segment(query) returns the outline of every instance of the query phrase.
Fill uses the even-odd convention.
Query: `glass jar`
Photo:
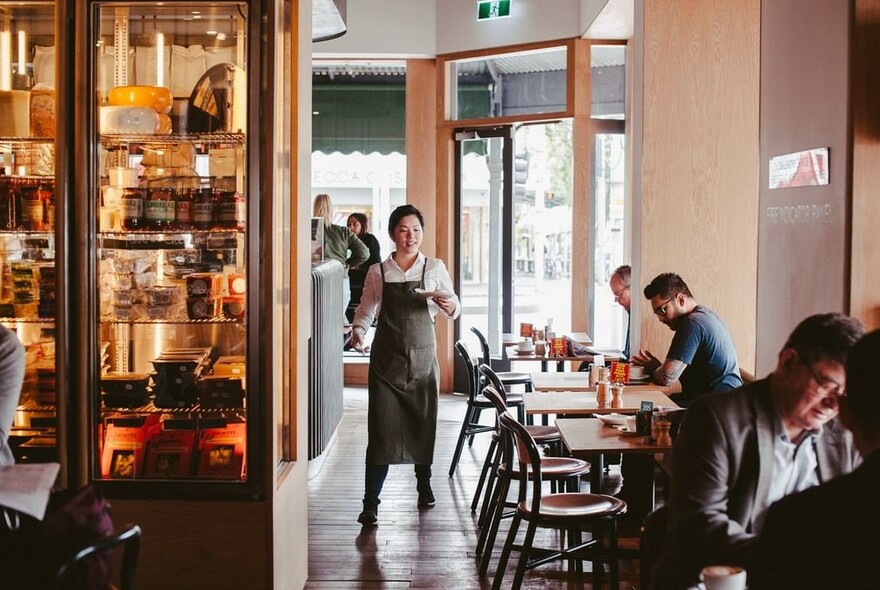
[[[202,188],[196,190],[193,195],[192,212],[193,225],[195,229],[202,230],[208,230],[214,227],[216,219],[217,190],[210,188]]]
[[[144,216],[147,228],[156,230],[170,229],[175,226],[175,207],[174,190],[170,188],[164,187],[162,188],[152,188],[148,190],[148,197],[144,205]]]
[[[140,230],[145,228],[144,208],[145,194],[144,189],[134,187],[124,188],[121,200],[122,220],[122,227],[127,230]]]
[[[25,230],[40,231],[44,229],[45,221],[45,206],[40,189],[40,185],[35,181],[29,180],[20,187],[20,227]]]
[[[221,191],[217,205],[217,221],[219,226],[226,229],[232,229],[242,231],[245,229],[246,220],[245,218],[246,204],[244,196],[241,193],[233,191]]]

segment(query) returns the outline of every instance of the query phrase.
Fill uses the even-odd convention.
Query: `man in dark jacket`
[[[880,331],[874,331],[861,339],[850,352],[846,372],[846,392],[840,400],[840,420],[852,433],[856,445],[864,459],[862,464],[852,473],[806,491],[786,497],[770,507],[754,553],[756,561],[749,571],[749,587],[758,590],[765,588],[775,590],[845,588],[878,588],[877,563],[877,550],[880,546],[880,443],[880,382],[877,375],[877,363],[880,358]]]
[[[809,317],[797,326],[779,354],[777,368],[769,377],[735,390],[700,397],[689,407],[672,452],[672,471],[669,508],[669,540],[652,572],[652,588],[668,590],[693,586],[702,567],[710,564],[747,565],[768,506],[777,499],[851,472],[859,460],[850,435],[837,420],[838,401],[846,387],[845,363],[849,349],[864,334],[860,322],[841,314],[824,314]]]

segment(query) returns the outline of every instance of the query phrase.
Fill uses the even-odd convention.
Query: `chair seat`
[[[525,425],[526,429],[539,445],[548,444],[553,442],[557,442],[561,440],[561,433],[555,425],[542,426],[544,425]]]
[[[591,469],[591,463],[579,459],[560,457],[543,457],[541,461],[541,471],[543,480],[562,479],[585,476],[589,474]],[[511,475],[514,479],[519,477],[519,465],[515,464]],[[499,473],[505,474],[508,470],[506,463],[501,463],[498,468]],[[531,468],[527,471],[531,474]]]
[[[570,526],[573,521],[591,521],[599,519],[615,517],[626,512],[627,506],[625,502],[615,497],[601,494],[577,493],[561,493],[546,495],[541,498],[539,510],[540,514],[536,515],[531,512],[531,501],[520,502],[517,506],[517,510],[528,520],[537,519],[546,524],[557,522],[564,526]]]
[[[522,384],[531,382],[531,378],[529,373],[517,372],[497,372],[496,374],[504,385],[517,384]]]

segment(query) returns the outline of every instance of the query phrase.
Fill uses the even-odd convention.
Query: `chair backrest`
[[[529,471],[531,471],[532,490],[531,509],[533,514],[540,514],[541,493],[542,489],[541,464],[541,456],[536,443],[528,430],[511,415],[509,411],[505,411],[499,418],[502,427],[513,435],[520,465],[519,503],[527,500],[528,478]]]
[[[668,523],[668,505],[663,505],[647,515],[641,527],[640,534],[640,588],[649,588],[651,579],[651,572],[660,554],[665,547]]]
[[[476,364],[468,348],[467,344],[464,340],[460,339],[454,343],[454,347],[464,362],[468,380],[468,398],[471,403],[478,393],[478,376]]]
[[[77,566],[90,556],[111,550],[119,546],[124,546],[120,584],[121,590],[135,590],[135,573],[142,531],[138,525],[130,525],[117,533],[98,539],[82,547],[69,559],[60,566],[55,579],[55,585],[57,589],[67,588],[67,576],[75,570]]]
[[[488,387],[493,387],[495,392],[501,399],[505,406],[503,411],[506,410],[507,404],[507,393],[503,384],[495,371],[485,364],[481,364],[478,368],[479,373],[483,378],[480,382],[485,382],[486,386],[482,392],[485,396],[485,392]]]
[[[483,334],[479,329],[475,327],[471,327],[470,329],[472,333],[476,336],[480,344],[482,355],[481,363],[491,367],[491,358],[489,345],[487,340]]]

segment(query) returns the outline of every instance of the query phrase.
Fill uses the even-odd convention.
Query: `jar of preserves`
[[[0,176],[0,229],[11,230],[17,229],[19,225],[18,212],[19,193],[17,183],[12,177]]]
[[[166,187],[148,189],[148,197],[144,205],[144,216],[147,228],[157,230],[172,229],[175,225],[175,207],[174,190]]]
[[[192,206],[192,216],[194,228],[200,230],[208,230],[214,227],[216,219],[217,190],[210,188],[202,188],[195,191]]]
[[[219,198],[217,208],[218,225],[224,229],[244,230],[246,222],[245,218],[246,204],[244,196],[241,193],[233,191],[221,191]]]
[[[188,189],[178,191],[175,206],[175,223],[177,228],[183,230],[189,230],[194,228],[192,206],[194,199],[194,195],[200,189]]]
[[[30,180],[21,186],[20,191],[20,227],[25,230],[40,231],[44,229],[45,223],[45,206],[40,189],[40,185],[36,182]]]
[[[55,205],[54,182],[46,181],[40,183],[39,188],[40,197],[44,205],[44,229],[50,231],[54,229],[55,223]]]
[[[145,190],[140,188],[130,187],[124,189],[121,200],[122,218],[122,227],[127,230],[139,230],[144,229],[145,225],[144,210]]]

